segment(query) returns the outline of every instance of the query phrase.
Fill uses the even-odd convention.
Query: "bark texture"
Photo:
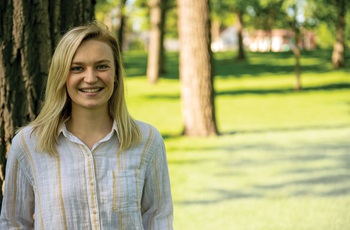
[[[210,46],[211,42],[210,29],[210,13],[209,0],[178,0],[179,29],[180,49],[180,71],[182,108],[184,121],[184,134],[191,136],[204,136],[215,135],[218,133],[216,124],[214,98],[212,54]]]
[[[346,4],[347,0],[336,0],[337,11],[338,13],[337,19],[336,36],[336,41],[333,47],[332,59],[333,65],[336,68],[345,66],[344,55],[345,57],[345,51],[344,53],[345,47],[345,24]]]
[[[243,13],[239,11],[237,11],[237,28],[238,46],[238,50],[237,59],[240,60],[245,60],[245,56],[243,40]]]
[[[163,44],[164,42],[164,36],[165,18],[167,7],[167,0],[149,0],[150,14],[150,20],[151,28],[149,36],[148,56],[147,69],[147,73],[148,81],[153,84],[157,82],[158,79],[161,72],[165,70],[163,65],[165,56],[164,53],[164,48]]]
[[[0,185],[3,189],[7,154],[13,137],[17,128],[23,126],[36,117],[40,110],[42,96],[51,58],[54,48],[63,32],[73,25],[77,25],[90,20],[94,19],[94,0],[15,0],[4,0],[0,5],[0,170]],[[2,200],[2,188],[0,194],[0,203]]]
[[[120,12],[121,10],[120,19],[120,25],[118,33],[118,42],[120,47],[119,47],[121,52],[123,51],[124,39],[124,31],[126,23],[126,17],[125,13],[126,9],[125,8],[126,4],[126,0],[122,0],[120,3]]]

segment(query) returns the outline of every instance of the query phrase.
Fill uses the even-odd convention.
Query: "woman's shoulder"
[[[156,157],[160,157],[165,154],[165,147],[163,138],[157,128],[152,125],[142,121],[136,121],[137,124],[141,132],[142,138],[141,136],[141,141],[138,145],[137,148],[142,150],[143,153],[148,153],[144,156],[148,156],[146,158],[150,160],[146,162],[148,162]]]
[[[161,135],[157,128],[150,124],[139,120],[136,120],[136,123],[140,130],[143,135],[145,134],[148,135],[151,133],[154,135],[162,137],[161,136]]]
[[[151,140],[153,142],[163,142],[163,140],[162,136],[157,128],[150,124],[142,121],[136,120],[136,123],[140,130],[142,136],[142,140],[145,141],[149,141]]]
[[[15,165],[18,163],[27,175],[30,175],[33,149],[35,149],[36,144],[34,134],[32,134],[33,128],[29,126],[27,126],[18,130],[18,131],[14,137],[11,142],[11,145],[8,154],[8,166],[10,167]]]
[[[11,148],[16,150],[16,152],[21,152],[20,150],[28,148],[28,145],[34,145],[31,143],[36,142],[35,134],[33,132],[33,127],[31,126],[26,126],[21,128],[20,128],[13,138],[11,144]]]

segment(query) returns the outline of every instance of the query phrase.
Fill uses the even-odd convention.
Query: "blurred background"
[[[110,0],[66,0],[48,1],[5,0],[0,3],[0,161],[1,168],[0,183],[2,187],[5,172],[6,156],[16,129],[34,119],[40,110],[50,59],[56,45],[63,33],[73,26],[96,20],[106,24],[119,40],[125,68],[128,107],[132,116],[155,126],[163,136],[167,151],[175,213],[173,226],[177,229],[200,229],[305,230],[350,229],[350,218],[348,210],[350,203],[350,55],[350,2],[346,0]]]

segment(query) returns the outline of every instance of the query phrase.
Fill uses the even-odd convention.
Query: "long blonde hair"
[[[124,72],[118,42],[108,29],[108,28],[95,22],[89,24],[73,28],[64,35],[59,42],[53,56],[49,72],[46,88],[44,105],[38,116],[31,124],[33,128],[33,133],[37,136],[38,140],[37,150],[46,152],[50,154],[57,154],[57,150],[56,145],[61,125],[69,119],[71,112],[71,102],[66,89],[66,79],[68,75],[73,57],[77,49],[83,41],[91,39],[98,40],[106,43],[112,48],[116,69],[116,82],[113,93],[109,101],[109,113],[112,118],[116,120],[120,143],[119,144],[119,152],[123,151],[139,143],[141,137],[141,133],[135,121],[130,115],[126,106],[124,86]]]

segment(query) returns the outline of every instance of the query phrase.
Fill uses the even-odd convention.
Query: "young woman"
[[[44,105],[41,112],[36,119],[27,126],[21,129],[13,139],[7,162],[5,188],[0,221],[0,229],[103,229],[107,230],[118,229],[157,229],[161,230],[172,229],[173,215],[173,208],[165,149],[161,135],[155,128],[145,123],[135,120],[129,115],[125,101],[123,71],[120,52],[116,40],[107,29],[96,23],[74,28],[64,35],[58,45],[53,56],[48,78]]]

